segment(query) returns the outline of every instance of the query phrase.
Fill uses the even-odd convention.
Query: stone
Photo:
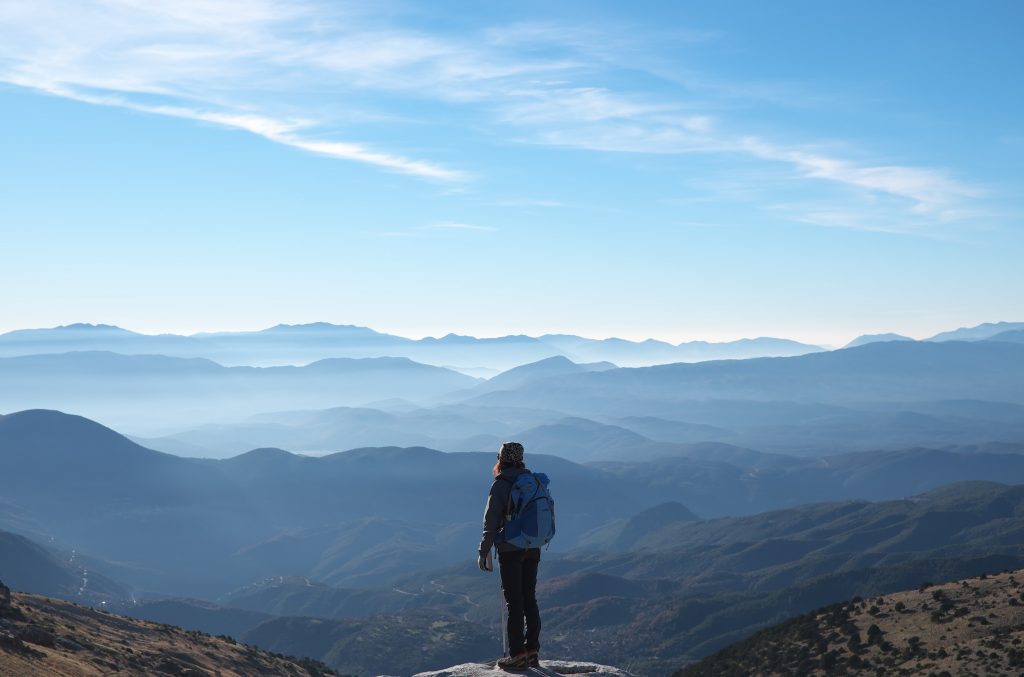
[[[19,637],[22,641],[44,647],[51,648],[55,646],[55,638],[54,634],[36,625],[26,625],[19,630]]]
[[[539,668],[533,668],[523,671],[508,672],[488,664],[472,663],[467,663],[436,671],[418,673],[412,677],[497,677],[503,675],[523,675],[531,677],[560,677],[568,675],[578,675],[582,677],[634,677],[633,675],[617,668],[588,662],[541,660]]]

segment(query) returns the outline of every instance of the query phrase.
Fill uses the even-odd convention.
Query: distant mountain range
[[[490,485],[494,454],[447,454],[424,448],[384,448],[355,450],[318,458],[297,456],[278,449],[260,449],[223,461],[182,458],[149,450],[87,419],[46,411],[29,411],[0,417],[0,497],[14,510],[0,512],[0,529],[14,530],[118,564],[104,570],[135,588],[202,596],[219,595],[255,580],[274,575],[310,576],[337,585],[367,585],[401,572],[413,555],[420,566],[439,566],[470,558],[478,540],[481,504]],[[585,529],[664,500],[668,492],[639,492],[606,473],[552,457],[533,454],[530,461],[553,476],[565,511],[559,523],[560,540],[565,548]],[[429,486],[442,486],[447,499],[422,507]]]
[[[701,423],[700,411],[717,400],[759,403],[854,406],[877,403],[972,399],[1024,404],[1024,345],[1004,342],[914,342],[876,342],[859,347],[788,358],[762,358],[668,365],[573,374],[533,382],[529,386],[483,394],[466,401],[475,405],[544,408],[590,418],[606,416],[653,416]]]
[[[227,632],[275,651],[317,657],[344,671],[366,672],[394,641],[415,642],[444,665],[484,651],[497,632],[496,579],[476,572],[472,558],[493,454],[444,453],[422,448],[362,449],[315,458],[262,448],[222,461],[181,458],[146,449],[88,420],[55,412],[31,411],[0,417],[0,528],[21,533],[0,538],[0,576],[16,575],[68,598],[107,601],[130,589],[140,603],[122,603],[132,613],[220,634]],[[722,444],[678,445],[671,457],[582,464],[534,454],[530,465],[549,474],[559,507],[559,534],[541,569],[548,656],[574,657],[586,646],[590,657],[610,664],[631,662],[640,674],[663,674],[769,624],[854,594],[877,594],[931,580],[1024,566],[1024,488],[986,481],[950,484],[964,478],[1024,482],[1024,449],[998,445],[958,451],[913,449],[802,459]],[[85,596],[72,588],[83,571],[90,577]],[[394,669],[427,668],[407,655]],[[53,554],[76,551],[72,564]]]
[[[985,323],[974,327],[962,328],[937,334],[924,340],[933,342],[956,341],[980,341],[984,340],[1005,341],[1020,341],[1019,334],[1015,340],[1015,332],[1024,332],[1024,322],[998,322],[996,323]],[[915,339],[895,333],[861,335],[843,347],[849,348],[876,342],[895,341],[910,341]]]
[[[424,448],[369,448],[317,457],[296,456],[280,449],[259,449],[222,461],[183,458],[148,450],[87,419],[47,411],[29,411],[0,417],[0,494],[10,510],[0,510],[0,527],[99,558],[96,569],[127,585],[182,595],[217,596],[266,576],[298,576],[346,587],[375,585],[401,573],[412,555],[420,567],[443,566],[470,557],[479,531],[480,503],[487,490],[493,453],[444,453]],[[648,441],[650,458],[585,465],[530,452],[531,465],[550,474],[561,507],[557,550],[615,539],[588,535],[595,528],[615,525],[641,511],[684,497],[686,507],[703,517],[741,514],[840,497],[886,499],[925,491],[959,479],[1024,481],[1024,445],[952,451],[919,449],[835,455],[825,463],[719,444],[667,445]],[[428,483],[449,498],[423,511],[420,500]]]
[[[224,367],[207,359],[95,352],[76,352],[0,358],[0,411],[41,408],[75,411],[146,438],[174,435],[153,445],[186,455],[235,454],[257,446],[277,446],[311,452],[337,451],[358,446],[428,446],[450,450],[482,450],[512,436],[571,417],[622,427],[660,441],[719,442],[789,453],[828,453],[822,448],[836,444],[842,450],[927,444],[1018,440],[1024,396],[1024,344],[1005,341],[949,342],[890,341],[793,357],[726,360],[619,369],[608,363],[575,363],[560,355],[514,368],[485,381],[404,358],[331,358],[300,367]]]
[[[109,352],[69,352],[0,359],[0,411],[34,408],[73,410],[115,424],[134,424],[140,427],[155,427],[229,419],[259,412],[291,408],[354,405],[395,397],[416,401],[431,400],[452,391],[472,388],[479,380],[448,369],[421,364],[400,357],[324,359],[301,367],[224,367],[207,359],[170,357],[159,355],[127,355]]]
[[[238,334],[144,337],[113,327],[78,327],[3,335],[10,345],[50,345],[52,352],[0,358],[0,411],[34,408],[0,417],[0,578],[39,592],[244,639],[276,651],[310,655],[348,672],[375,672],[388,646],[414,644],[422,649],[387,664],[392,673],[422,669],[425,655],[445,665],[486,653],[497,628],[496,580],[474,570],[480,513],[498,443],[512,438],[525,442],[530,467],[549,473],[559,509],[559,536],[544,558],[540,588],[545,607],[546,651],[568,658],[586,657],[663,675],[776,621],[855,594],[874,595],[930,581],[1024,565],[1024,493],[1024,463],[1024,325],[1001,322],[917,341],[891,335],[863,336],[855,347],[793,356],[618,367],[613,351],[634,351],[634,344],[555,337],[402,339],[359,328],[309,325]],[[378,339],[429,355],[501,356],[515,366],[484,381],[452,369],[397,357],[331,357],[300,366],[223,366],[211,358],[129,353],[140,343],[183,351],[220,345],[251,358],[379,343]],[[133,441],[89,419],[54,410],[79,411],[153,436]],[[675,348],[647,341],[647,355]]]
[[[915,340],[909,337],[893,333],[884,333],[882,334],[862,335],[847,344],[844,348],[850,348],[877,342],[896,341],[910,341]]]
[[[143,446],[185,456],[226,458],[263,445],[316,454],[367,446],[423,446],[450,451],[481,451],[493,449],[508,438],[527,442],[529,449],[575,460],[625,460],[682,454],[680,445],[719,443],[719,450],[739,447],[789,455],[811,456],[881,449],[903,449],[915,446],[942,448],[952,445],[1024,442],[1024,405],[978,400],[952,400],[834,405],[736,400],[690,401],[676,413],[666,410],[663,417],[594,414],[594,418],[568,415],[553,409],[452,404],[429,407],[377,405],[388,409],[367,407],[269,413],[238,423],[194,427],[157,438],[134,438]],[[523,389],[546,388],[541,379]]]
[[[653,530],[626,552],[575,551],[541,565],[547,578],[537,591],[545,610],[546,648],[550,655],[569,655],[586,645],[595,661],[628,664],[639,674],[664,675],[773,623],[855,595],[866,597],[917,586],[926,581],[937,582],[1024,567],[1024,547],[1020,538],[1024,487],[984,483],[955,484],[912,498],[884,503],[832,502],[731,520],[695,521],[683,512],[674,528],[654,519]],[[467,613],[469,618],[486,624],[494,607],[486,604],[494,591],[462,569],[428,574],[434,584],[468,593],[470,600],[448,609],[451,614]],[[422,576],[396,580],[405,589]],[[293,640],[279,637],[280,647]]]
[[[300,365],[328,358],[405,357],[428,364],[451,367],[477,375],[488,375],[549,357],[563,356],[575,362],[609,361],[624,367],[683,361],[797,355],[820,351],[820,347],[785,339],[758,338],[719,343],[696,341],[675,344],[652,340],[638,342],[615,338],[597,340],[570,335],[512,336],[481,338],[451,334],[438,338],[409,339],[356,326],[314,323],[301,325],[278,325],[261,331],[206,333],[185,336],[168,334],[146,335],[108,325],[76,324],[52,328],[19,330],[0,335],[0,357],[7,357],[77,351],[99,351],[209,359],[228,366],[263,366]]]
[[[962,328],[938,334],[928,339],[930,341],[959,341],[1000,340],[999,336],[1007,332],[1024,330],[1024,322],[997,322],[995,323],[986,323],[968,328]]]
[[[873,596],[918,585],[1024,566],[1024,550],[1017,535],[1021,528],[1022,488],[989,483],[956,484],[910,499],[884,503],[833,502],[733,520],[700,522],[679,505],[644,512],[631,519],[643,538],[624,551],[578,551],[557,556],[545,554],[538,594],[544,609],[546,656],[566,658],[582,652],[602,662],[629,664],[637,674],[663,675],[772,623],[854,595]],[[253,626],[241,634],[246,640],[287,653],[301,653],[326,660],[339,669],[354,671],[357,660],[387,654],[386,648],[404,636],[432,645],[426,632],[444,617],[452,634],[483,645],[498,632],[495,581],[464,564],[444,570],[408,572],[385,587],[352,593],[303,580],[271,581],[222,599],[223,604],[241,606],[253,613],[283,612],[285,617]],[[361,618],[348,617],[351,606],[343,600],[359,595],[362,605],[385,604],[397,594],[406,597],[400,617],[392,612]],[[237,616],[239,610],[226,607],[214,611],[196,608],[196,617],[208,623]],[[176,619],[191,628],[188,605],[180,606]],[[288,617],[295,611],[337,621]],[[677,543],[673,538],[680,529],[694,532]],[[443,651],[451,639],[441,639],[437,648]],[[351,637],[364,637],[360,645],[352,644]]]
[[[648,366],[666,363],[799,355],[823,351],[822,347],[782,338],[760,337],[724,342],[689,341],[676,344],[657,340],[632,341],[618,338],[594,339],[564,334],[549,334],[533,337],[524,335],[484,338],[451,334],[438,338],[411,339],[376,331],[365,327],[320,322],[296,325],[279,325],[258,331],[210,332],[187,335],[164,334],[146,335],[110,325],[81,323],[49,328],[16,330],[0,335],[0,358],[68,352],[96,351],[209,359],[227,366],[266,366],[301,365],[329,358],[405,357],[422,363],[453,368],[475,376],[488,376],[517,366],[559,356],[577,363],[610,362],[620,366]],[[1017,340],[1008,332],[1024,330],[1024,322],[997,322],[944,332],[924,340],[939,341]],[[887,333],[859,336],[844,347],[854,347],[873,342],[913,339],[897,334]]]

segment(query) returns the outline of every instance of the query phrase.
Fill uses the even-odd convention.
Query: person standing
[[[506,529],[514,513],[525,512],[522,505],[512,505],[518,479],[525,474],[530,474],[538,488],[525,502],[530,503],[542,491],[541,498],[546,498],[550,512],[551,520],[550,533],[543,542],[549,541],[553,533],[553,504],[547,491],[547,478],[542,475],[534,475],[525,466],[523,445],[517,442],[505,442],[501,447],[492,471],[494,479],[488,495],[483,522],[483,532],[479,550],[479,568],[484,571],[493,571],[490,555],[491,547],[497,547],[501,584],[508,615],[507,630],[508,654],[497,661],[497,667],[515,670],[539,666],[539,642],[541,622],[536,596],[536,582],[541,553],[539,547],[522,547],[508,541],[530,544],[535,542],[519,533],[520,525],[516,525],[517,536],[507,534]]]

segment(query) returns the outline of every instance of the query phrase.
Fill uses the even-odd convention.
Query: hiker
[[[501,447],[492,471],[494,479],[489,492],[483,522],[483,534],[479,549],[479,566],[482,571],[493,571],[492,545],[498,553],[501,585],[508,613],[507,631],[508,653],[496,662],[498,667],[515,670],[539,666],[539,639],[541,622],[535,594],[541,546],[550,541],[554,534],[554,504],[547,489],[548,479],[544,474],[529,471],[524,462],[524,448],[519,442],[505,442]]]

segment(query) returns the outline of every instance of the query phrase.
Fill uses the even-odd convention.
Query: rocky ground
[[[1024,570],[936,585],[924,583],[916,590],[836,604],[764,630],[676,673],[676,677],[751,675],[919,675],[933,677],[1024,674]]]
[[[526,671],[507,672],[491,665],[475,663],[468,663],[451,667],[443,670],[420,673],[412,677],[497,677],[503,675],[522,675],[528,677],[561,677],[578,675],[580,677],[633,677],[628,673],[616,668],[592,663],[569,661],[541,661],[541,666],[537,668],[532,668]]]
[[[114,674],[135,676],[222,677],[265,675],[307,677],[336,674],[324,665],[310,660],[284,657],[237,643],[229,638],[216,637],[171,626],[133,619],[51,598],[11,592],[0,583],[0,675],[60,675],[64,677],[80,677]]]

